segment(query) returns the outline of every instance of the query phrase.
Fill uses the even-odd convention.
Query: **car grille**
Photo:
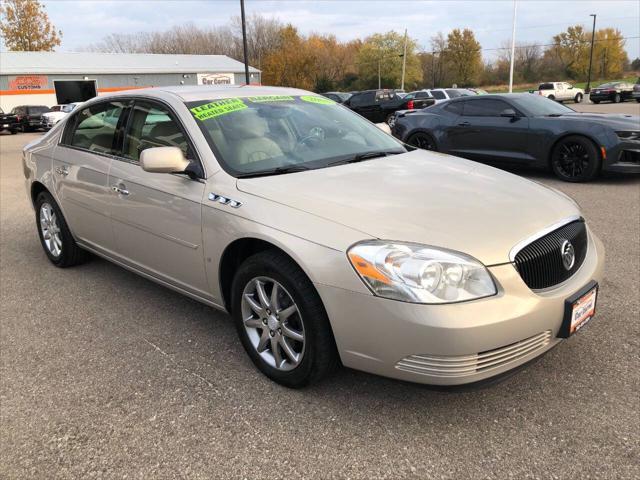
[[[526,284],[532,289],[542,289],[551,287],[563,282],[572,276],[580,267],[586,256],[588,243],[585,222],[581,219],[570,223],[530,243],[517,252],[514,258],[515,267]],[[575,260],[573,266],[567,270],[564,265],[561,250],[565,241],[569,241],[573,247],[575,255]]]
[[[462,377],[496,369],[515,362],[529,355],[544,349],[550,342],[552,333],[550,329],[536,335],[512,344],[495,349],[470,355],[456,356],[412,355],[404,358],[395,365],[396,369],[418,374],[436,377]]]
[[[621,153],[619,162],[628,163],[640,164],[640,151],[636,150],[625,150]]]

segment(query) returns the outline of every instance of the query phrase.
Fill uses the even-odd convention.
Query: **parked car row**
[[[22,105],[14,107],[9,113],[4,113],[0,108],[0,131],[9,131],[12,135],[21,132],[28,132],[38,130],[48,130],[74,110],[80,102],[58,105],[56,105],[50,108],[43,105]]]
[[[589,94],[589,98],[592,103],[597,104],[603,101],[609,101],[614,103],[618,103],[633,99],[640,103],[640,79],[639,77],[635,85],[627,82],[611,82],[605,83],[593,88]],[[581,103],[585,95],[585,91],[566,82],[547,82],[539,85],[537,92],[539,95],[561,103],[564,101],[573,101],[576,103]]]

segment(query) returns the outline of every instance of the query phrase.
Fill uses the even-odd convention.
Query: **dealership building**
[[[245,83],[245,72],[243,63],[223,55],[132,54],[87,52],[79,53],[46,52],[0,52],[0,105],[5,112],[18,105],[45,105],[50,107],[56,104],[85,100],[93,96],[109,92],[158,86],[193,85],[240,85]],[[260,70],[250,67],[250,83],[258,85],[261,81]]]

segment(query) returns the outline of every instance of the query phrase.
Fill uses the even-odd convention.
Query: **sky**
[[[487,60],[496,56],[495,49],[510,43],[513,11],[513,0],[481,0],[397,1],[333,0],[315,1],[293,0],[280,1],[266,0],[245,0],[246,15],[256,13],[291,23],[305,34],[313,32],[336,35],[341,41],[362,38],[373,33],[394,30],[401,32],[405,29],[426,50],[430,49],[429,39],[439,31],[446,33],[455,28],[471,28],[483,47],[483,55]],[[55,26],[63,31],[63,41],[59,51],[77,51],[88,45],[99,41],[108,34],[163,30],[175,25],[192,22],[201,27],[225,24],[232,17],[240,14],[239,0],[148,0],[142,1],[120,0],[44,0],[43,4]],[[630,60],[640,56],[640,0],[517,0],[516,42],[546,44],[551,42],[551,37],[571,25],[582,24],[590,31],[592,23],[591,13],[597,15],[597,28],[616,27],[627,37],[626,46]]]

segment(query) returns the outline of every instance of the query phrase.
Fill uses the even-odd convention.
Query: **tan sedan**
[[[82,105],[40,139],[24,148],[24,169],[28,193],[35,209],[36,225],[46,255],[55,266],[68,267],[85,260],[89,251],[175,290],[233,315],[241,342],[255,365],[267,376],[287,386],[298,387],[320,379],[339,364],[385,376],[429,384],[451,385],[481,381],[508,371],[539,356],[584,326],[593,317],[604,260],[603,246],[587,226],[576,204],[563,194],[508,173],[470,161],[405,146],[353,112],[325,98],[302,90],[259,87],[205,87],[149,89],[97,98]]]

